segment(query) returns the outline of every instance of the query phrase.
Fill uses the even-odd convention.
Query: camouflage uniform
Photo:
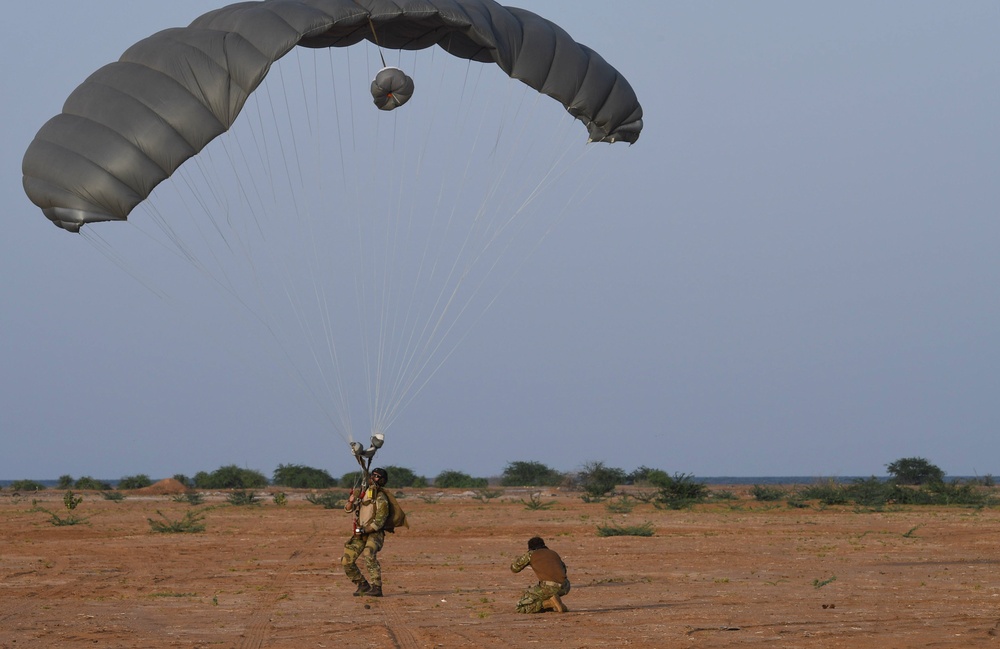
[[[354,535],[346,542],[342,562],[346,574],[351,581],[359,585],[367,582],[355,563],[363,555],[368,577],[367,581],[371,586],[380,588],[382,583],[381,568],[376,556],[384,544],[385,533],[383,529],[389,514],[389,502],[381,488],[374,485],[363,494],[361,499],[353,504],[349,503],[345,508],[346,511],[356,511],[356,525],[363,531]]]
[[[511,565],[512,572],[517,573],[530,565],[539,580],[537,584],[526,590],[516,605],[517,613],[538,613],[545,609],[548,601],[554,597],[558,598],[569,593],[571,586],[566,574],[566,567],[558,554],[544,546],[540,548],[531,550],[516,559]]]

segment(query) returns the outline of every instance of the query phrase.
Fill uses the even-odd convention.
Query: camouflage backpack
[[[393,492],[386,489],[381,489],[386,496],[389,504],[389,514],[382,528],[384,531],[392,533],[398,527],[409,527],[405,512],[400,506]]]

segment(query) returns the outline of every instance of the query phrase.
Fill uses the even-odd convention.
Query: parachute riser
[[[353,454],[361,469],[362,476],[361,483],[361,492],[366,491],[369,485],[370,471],[371,464],[375,454],[381,448],[384,443],[384,435],[380,433],[374,433],[371,438],[371,444],[368,449],[364,449],[360,443],[355,441],[350,443],[350,447]]]

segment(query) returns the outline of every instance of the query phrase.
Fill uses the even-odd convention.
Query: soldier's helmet
[[[386,485],[388,480],[388,475],[386,470],[380,467],[372,470],[371,475],[373,480],[377,482],[380,485]]]

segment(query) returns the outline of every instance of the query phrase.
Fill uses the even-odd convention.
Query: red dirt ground
[[[18,496],[0,491],[0,649],[71,647],[217,647],[305,649],[331,647],[467,648],[480,647],[799,647],[867,649],[996,646],[1000,627],[1000,511],[917,507],[862,513],[850,507],[796,509],[746,498],[683,511],[666,511],[641,503],[628,514],[611,513],[605,504],[584,504],[577,494],[542,494],[550,509],[528,510],[519,491],[482,503],[467,493],[406,490],[404,501],[412,526],[389,536],[382,554],[385,598],[355,598],[338,562],[350,523],[346,514],[308,503],[305,492],[292,492],[285,507],[264,496],[260,506],[230,506],[222,493],[207,494],[204,533],[152,533],[148,518],[179,519],[193,507],[168,495],[132,494],[117,504],[89,491],[75,513],[89,519],[86,524],[56,527],[36,505],[63,516],[62,491]],[[573,590],[564,600],[571,612],[519,616],[512,607],[532,578],[529,573],[511,574],[508,565],[537,533],[568,563]],[[654,525],[654,537],[599,537],[597,525],[647,523]]]

